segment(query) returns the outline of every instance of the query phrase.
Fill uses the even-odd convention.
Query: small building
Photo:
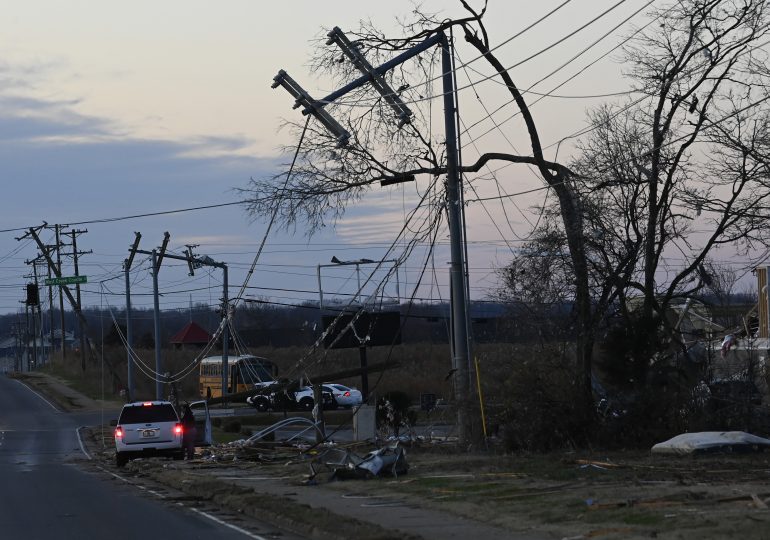
[[[169,342],[177,349],[182,349],[187,347],[194,348],[203,348],[211,339],[211,335],[199,325],[195,322],[191,322],[186,325],[178,332],[170,338]]]

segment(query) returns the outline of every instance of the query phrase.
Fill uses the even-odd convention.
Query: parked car
[[[176,411],[171,403],[167,401],[131,402],[124,405],[117,421],[112,421],[115,425],[114,436],[116,451],[116,463],[119,468],[132,459],[145,456],[170,456],[178,460],[183,459],[183,428]]]
[[[272,400],[270,394],[259,394],[247,397],[246,400],[247,404],[253,406],[257,411],[262,412],[268,411],[269,409],[273,408]]]
[[[336,383],[323,383],[322,388],[324,395],[324,408],[331,408],[344,407],[348,408],[362,404],[362,395],[359,390]],[[312,409],[314,404],[312,387],[305,386],[295,393],[296,399],[301,409]],[[331,404],[326,397],[327,393],[331,398]]]
[[[248,397],[245,401],[254,407],[257,411],[264,412],[270,410],[312,410],[314,403],[312,389],[304,387],[297,390],[285,388],[271,392],[267,391]],[[330,409],[336,408],[336,403],[330,391],[323,390],[323,395],[324,409]]]
[[[295,399],[297,406],[300,410],[312,410],[315,404],[314,398],[313,387],[306,386],[301,388],[294,393]],[[326,409],[336,409],[338,405],[331,390],[324,385],[322,390],[323,408]]]
[[[362,398],[362,394],[358,389],[335,383],[324,383],[323,388],[331,393],[335,400],[338,406],[348,408],[361,405],[363,401]]]

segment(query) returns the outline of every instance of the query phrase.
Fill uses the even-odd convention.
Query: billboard
[[[352,328],[350,324],[356,315],[352,313],[344,313],[340,315],[322,315],[322,323],[325,331],[334,325],[324,338],[324,347],[328,349],[353,348],[358,348],[362,346],[388,346],[401,343],[400,322],[400,312],[396,311],[370,313],[366,312],[360,313]]]

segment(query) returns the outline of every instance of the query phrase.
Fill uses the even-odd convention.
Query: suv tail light
[[[177,435],[181,435],[183,432],[183,428],[182,424],[177,423],[174,428],[174,434]]]
[[[115,438],[122,438],[123,436],[123,430],[121,426],[116,426],[114,434]]]

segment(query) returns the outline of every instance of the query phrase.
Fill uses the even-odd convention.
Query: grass
[[[630,525],[647,526],[655,526],[659,525],[665,521],[665,517],[658,513],[643,512],[639,513],[633,513],[624,517],[623,518],[623,522]]]
[[[368,363],[375,364],[393,361],[402,364],[398,368],[368,375],[370,392],[375,398],[391,391],[405,392],[416,406],[422,393],[433,393],[439,398],[451,398],[450,378],[446,377],[452,367],[447,344],[413,343],[393,347],[373,347],[368,352]],[[76,389],[93,398],[119,398],[120,385],[126,385],[127,364],[125,348],[113,346],[98,349],[96,357],[104,356],[105,361],[87,359],[85,373],[81,368],[80,356],[70,350],[64,360],[60,354],[55,355],[44,370],[69,382]],[[318,357],[305,359],[303,369],[298,371],[298,362],[308,351],[303,347],[258,347],[250,351],[254,354],[268,358],[276,364],[281,378],[294,378],[303,373],[314,376],[360,366],[359,352],[354,349],[321,351]],[[485,389],[485,398],[489,403],[499,401],[500,385],[516,371],[524,358],[531,358],[535,353],[532,346],[501,344],[477,344],[475,352],[480,361],[482,385]],[[181,350],[164,348],[162,352],[163,371],[181,375],[176,385],[181,401],[199,400],[198,373],[196,368],[189,369],[200,351],[196,349]],[[135,400],[155,398],[155,381],[143,373],[147,369],[134,369]],[[138,349],[134,350],[150,371],[155,367],[155,349]],[[360,376],[334,381],[361,388]],[[108,365],[112,365],[121,383],[113,385],[113,380]],[[427,420],[436,420],[440,415],[436,412]],[[217,350],[211,350],[209,355],[222,354]],[[166,390],[170,395],[171,389],[167,386]]]
[[[43,372],[62,380],[69,386],[84,395],[92,399],[99,400],[104,399],[111,400],[116,397],[112,391],[109,377],[105,377],[104,382],[92,369],[84,372],[81,367],[78,358],[77,362],[68,360],[66,362],[60,360],[48,363],[39,370]]]

